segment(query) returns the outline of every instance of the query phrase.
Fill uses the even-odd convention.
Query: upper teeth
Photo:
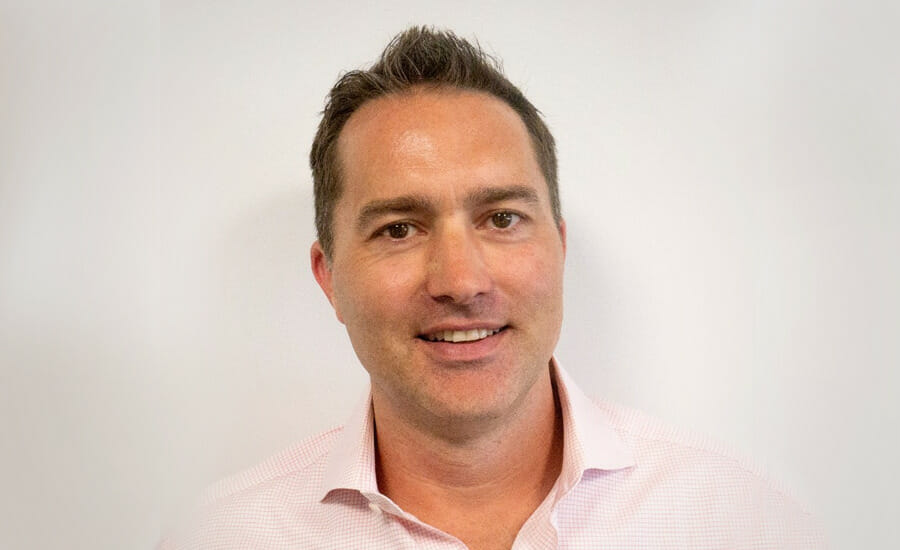
[[[425,336],[428,340],[433,341],[464,342],[480,340],[500,331],[500,329],[491,330],[485,329],[471,329],[473,330],[459,331],[447,330],[429,334]]]

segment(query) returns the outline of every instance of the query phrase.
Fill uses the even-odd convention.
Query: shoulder
[[[620,513],[631,514],[651,524],[674,522],[692,535],[718,533],[736,547],[761,548],[819,548],[825,546],[821,526],[788,488],[768,475],[763,468],[730,447],[709,437],[674,427],[642,412],[602,400],[594,400],[619,436],[634,454],[634,466],[613,476],[597,476],[597,486],[612,491],[607,495],[621,503]]]
[[[304,518],[315,512],[320,495],[322,474],[330,451],[343,428],[339,427],[321,433],[296,443],[259,463],[213,484],[204,490],[192,514],[160,543],[158,550],[254,547],[283,547],[284,531],[280,525],[284,517]]]
[[[741,454],[732,447],[705,435],[676,427],[641,411],[601,399],[593,399],[595,405],[602,410],[616,432],[635,454],[638,467],[671,468],[678,468],[681,464],[698,462],[705,466],[720,466],[730,472],[768,480],[768,476],[760,466]]]
[[[637,467],[661,471],[670,471],[674,474],[686,470],[702,469],[706,479],[730,478],[752,480],[765,484],[775,491],[791,496],[787,488],[771,478],[763,467],[731,446],[706,435],[676,427],[641,411],[596,398],[593,402],[603,411],[613,428],[634,453]]]
[[[594,400],[595,404],[603,411],[613,428],[635,455],[635,471],[654,475],[656,479],[672,478],[690,482],[689,486],[699,488],[719,487],[723,490],[735,485],[755,485],[794,501],[794,496],[788,488],[770,477],[764,468],[729,445],[705,435],[676,427],[640,411],[603,400]]]
[[[329,452],[335,439],[342,431],[343,427],[336,427],[298,442],[253,466],[216,482],[203,491],[200,500],[201,507],[209,507],[227,501],[270,492],[279,492],[279,488],[289,485],[295,490],[301,487],[307,487],[310,493],[316,490],[321,473],[321,467]]]

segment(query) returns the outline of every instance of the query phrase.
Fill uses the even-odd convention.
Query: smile
[[[485,329],[485,328],[466,330],[446,330],[420,336],[420,338],[433,342],[450,342],[454,343],[478,341],[493,335],[502,331],[506,327],[502,327],[497,329]]]

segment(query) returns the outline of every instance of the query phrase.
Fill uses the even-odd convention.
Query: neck
[[[477,430],[470,428],[451,434],[426,430],[397,416],[374,395],[373,400],[376,423],[376,472],[380,491],[404,509],[426,522],[456,536],[474,548],[486,545],[476,543],[476,534],[466,531],[474,526],[489,525],[493,533],[499,533],[498,525],[506,523],[510,544],[521,526],[549,493],[561,470],[563,452],[562,419],[555,386],[548,369],[525,396],[521,405],[498,421],[487,423]]]

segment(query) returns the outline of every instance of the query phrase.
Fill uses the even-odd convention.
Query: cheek
[[[494,261],[496,271],[505,282],[507,287],[523,297],[531,297],[533,303],[539,302],[543,304],[561,294],[562,286],[563,264],[562,255],[556,253],[556,249],[538,245],[521,248],[513,255],[507,253],[499,255]]]
[[[373,323],[407,315],[415,292],[415,272],[407,266],[388,262],[373,263],[357,262],[356,265],[342,270],[343,277],[335,277],[335,297],[348,323]],[[378,326],[363,327],[372,330],[377,330]]]

